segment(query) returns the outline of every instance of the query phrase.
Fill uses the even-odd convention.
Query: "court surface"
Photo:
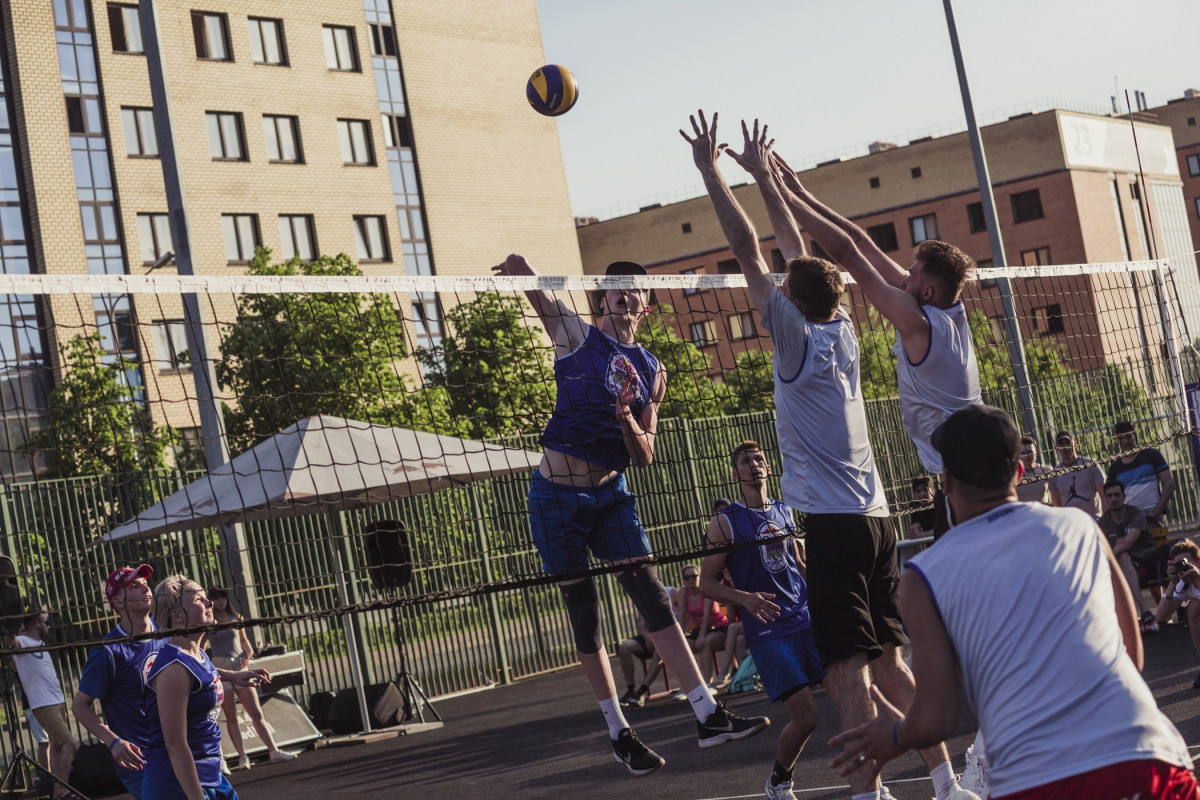
[[[234,773],[233,782],[243,800],[306,800],[310,798],[393,797],[429,800],[444,798],[533,798],[583,800],[590,798],[682,798],[689,800],[763,797],[763,784],[774,760],[779,726],[786,722],[782,707],[770,704],[762,692],[729,697],[730,706],[744,714],[770,714],[773,726],[752,739],[703,750],[697,747],[694,717],[686,703],[663,699],[625,713],[641,738],[668,760],[663,770],[644,778],[632,778],[612,758],[602,719],[580,670],[576,668],[442,701],[435,705],[446,721],[444,728],[370,744],[309,750],[289,764],[260,764],[250,771]],[[1176,723],[1195,754],[1200,750],[1200,692],[1190,688],[1200,664],[1186,629],[1177,625],[1145,637],[1146,677],[1162,709]],[[845,782],[827,767],[832,754],[825,742],[838,731],[838,717],[829,696],[817,692],[821,723],[798,763],[795,775],[796,795],[803,800],[850,797]],[[898,800],[924,800],[934,795],[925,769],[913,753],[887,766],[883,779]],[[975,736],[973,719],[966,710],[956,737],[948,743],[956,771],[963,770],[963,752]]]

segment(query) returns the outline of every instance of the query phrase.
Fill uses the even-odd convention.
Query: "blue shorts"
[[[167,780],[146,775],[142,784],[142,800],[187,800],[187,797],[179,783],[175,780]],[[202,787],[207,800],[238,800],[238,795],[225,776],[221,774],[219,785]]]
[[[137,800],[143,800],[143,795],[142,788],[145,778],[144,772],[140,771],[126,770],[119,767],[117,769],[118,778],[132,796]]]
[[[772,701],[784,699],[800,689],[820,683],[827,673],[820,660],[811,627],[795,633],[764,641],[748,646],[765,690]]]
[[[542,559],[544,571],[550,574],[568,574],[585,572],[589,567],[588,554],[603,562],[635,559],[649,555],[652,551],[638,515],[635,496],[628,490],[625,475],[619,472],[617,477],[597,487],[585,488],[553,483],[534,471],[528,502],[533,541]]]

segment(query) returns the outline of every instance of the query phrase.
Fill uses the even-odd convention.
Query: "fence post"
[[[502,627],[502,621],[498,601],[494,592],[485,592],[484,597],[491,623],[495,653],[499,665],[501,684],[512,684],[512,670]],[[494,576],[486,525],[483,515],[482,503],[478,495],[478,486],[472,482],[468,489],[483,572],[482,577],[484,585],[493,584]]]
[[[1168,283],[1164,271],[1164,260],[1157,260],[1154,279],[1159,310],[1168,357],[1168,365],[1172,387],[1176,396],[1179,412],[1183,417],[1190,432],[1191,420],[1182,374],[1182,368],[1179,348],[1170,316],[1167,298]],[[1197,494],[1197,515],[1196,519],[1200,519],[1200,494]]]
[[[703,521],[705,510],[709,507],[701,494],[698,472],[696,466],[697,454],[694,447],[691,419],[681,417],[680,421],[682,428],[684,443],[684,459],[687,466],[688,479],[691,484],[696,505],[692,517]]]

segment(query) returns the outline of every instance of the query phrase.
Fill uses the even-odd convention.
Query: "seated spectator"
[[[1025,483],[1030,477],[1040,476],[1053,471],[1052,467],[1038,462],[1039,451],[1036,441],[1032,436],[1024,435],[1020,438],[1021,447],[1020,452],[1021,462],[1024,469],[1024,475],[1022,481],[1017,487],[1017,494],[1020,502],[1036,502],[1049,504],[1049,489],[1047,480]]]
[[[1098,522],[1109,542],[1131,592],[1143,626],[1153,623],[1153,614],[1146,608],[1139,585],[1138,569],[1153,569],[1155,547],[1146,516],[1141,510],[1127,504],[1124,486],[1119,480],[1109,480],[1103,485],[1106,509]]]
[[[676,592],[674,600],[676,617],[684,628],[692,627],[687,635],[703,678],[708,682],[712,682],[715,653],[724,649],[729,622],[714,600],[704,597],[698,589],[699,568],[694,565],[686,565],[683,570],[683,586]]]
[[[744,624],[740,621],[731,621],[727,630],[725,643],[723,647],[724,656],[718,670],[717,676],[710,688],[720,691],[728,687],[737,668],[748,653],[747,643],[744,631]]]
[[[662,662],[656,652],[652,641],[646,634],[644,617],[639,613],[636,620],[637,633],[620,644],[618,654],[621,667],[627,686],[627,692],[619,701],[622,706],[642,707],[650,693],[650,685],[661,670]],[[643,682],[635,689],[634,682],[635,673],[634,664],[635,657],[647,663]]]
[[[932,507],[910,512],[910,524],[908,528],[907,539],[913,539],[923,538],[933,535],[936,517],[936,509]],[[932,479],[929,475],[921,475],[913,478],[911,482],[912,500],[909,508],[930,504],[933,500],[935,494]]]
[[[1167,588],[1155,614],[1155,627],[1167,623],[1180,608],[1184,608],[1191,637],[1196,650],[1200,655],[1200,601],[1200,579],[1200,546],[1187,538],[1172,545],[1166,568],[1168,580]],[[1200,690],[1200,673],[1193,682],[1193,689]]]
[[[1153,447],[1145,447],[1130,455],[1121,457],[1109,465],[1107,478],[1120,480],[1126,487],[1129,504],[1143,510],[1153,528],[1166,525],[1164,512],[1176,487],[1176,482],[1161,452]],[[1138,438],[1132,422],[1122,421],[1114,425],[1114,433],[1120,451],[1130,451],[1138,448]]]

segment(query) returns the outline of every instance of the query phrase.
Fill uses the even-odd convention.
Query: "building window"
[[[356,244],[359,261],[370,261],[377,262],[390,260],[386,229],[383,216],[354,216]]]
[[[158,157],[158,150],[152,108],[121,108],[127,155],[137,157]]]
[[[870,177],[869,180],[869,186],[874,189],[880,187],[880,181],[879,177]]]
[[[407,116],[395,114],[386,114],[382,116],[385,144],[386,148],[413,148],[411,126]]]
[[[1044,214],[1038,189],[1012,194],[1011,199],[1014,223],[1018,223],[1043,218]]]
[[[69,132],[73,133],[96,137],[102,140],[105,136],[103,121],[98,97],[65,96],[65,101]],[[89,146],[98,144],[94,142]]]
[[[123,53],[142,54],[144,51],[141,34],[138,7],[133,5],[124,5],[109,3],[108,8],[109,25],[113,51]]]
[[[777,273],[785,272],[787,268],[787,261],[784,257],[780,249],[774,247],[771,252],[773,271]]]
[[[729,335],[729,339],[733,341],[757,337],[757,333],[754,322],[752,312],[744,312],[728,316]]]
[[[729,274],[738,275],[742,273],[738,262],[735,258],[726,260],[718,261],[717,265],[719,274]]]
[[[347,27],[326,25],[323,29],[323,35],[327,66],[329,70],[346,71],[359,71],[354,28]]]
[[[894,223],[890,222],[873,226],[867,228],[866,233],[877,246],[884,252],[891,252],[899,249],[898,241]]]
[[[154,264],[162,256],[173,249],[168,215],[156,213],[141,213],[136,216],[140,243],[142,263],[148,265]]]
[[[1044,307],[1034,308],[1032,318],[1034,330],[1040,334],[1048,334],[1063,333],[1065,329],[1061,307],[1059,304],[1052,304]]]
[[[375,165],[374,153],[371,142],[368,124],[365,120],[351,120],[339,119],[337,123],[340,146],[344,164],[351,165]]]
[[[393,26],[384,24],[369,23],[371,54],[377,56],[385,56],[396,57],[398,53]]]
[[[257,64],[287,66],[287,61],[282,20],[274,19],[249,17],[248,24],[252,61]]]
[[[298,134],[298,118],[291,116],[263,115],[263,128],[269,162],[277,163],[303,163]]]
[[[1195,206],[1198,218],[1200,218],[1200,197],[1196,197],[1194,201]]]
[[[966,208],[968,217],[969,229],[971,233],[985,232],[987,230],[986,223],[986,219],[983,208],[982,202],[968,204]]]
[[[1196,118],[1194,117],[1188,117],[1187,120],[1187,125],[1191,127],[1197,126],[1196,125]]]
[[[105,305],[97,308],[96,319],[98,330],[101,336],[100,348],[103,352],[110,355],[127,354],[137,354],[137,335],[130,310],[125,307]],[[127,295],[122,299],[128,301]]]
[[[937,225],[936,214],[929,214],[917,217],[910,218],[909,221],[913,244],[915,246],[926,240],[938,238],[938,229]]]
[[[281,253],[284,259],[289,260],[296,256],[305,261],[311,261],[315,256],[316,250],[313,219],[311,215],[279,215],[279,228],[281,244]]]
[[[228,17],[224,13],[193,11],[191,13],[197,58],[205,60],[233,61],[229,38]]]
[[[206,121],[212,160],[246,160],[241,114],[232,112],[206,112]]]
[[[699,287],[687,287],[682,290],[685,296],[690,296],[698,294],[701,290]],[[680,275],[698,275],[697,268],[694,268],[686,270],[681,270]]]
[[[187,341],[185,321],[181,320],[163,320],[153,322],[151,326],[151,334],[155,352],[155,366],[160,371],[171,371],[190,370],[191,366]]]
[[[1194,176],[1200,175],[1200,154],[1195,154],[1187,156],[1187,163],[1189,175]]]
[[[253,258],[255,249],[260,243],[257,215],[247,214],[224,214],[221,218],[227,261],[232,264],[238,264],[247,263]]]
[[[831,261],[829,255],[819,243],[815,239],[810,242],[813,257]]]
[[[913,167],[911,170],[911,175],[913,179],[917,179],[922,177],[922,171],[921,167]]]
[[[682,234],[690,234],[692,231],[692,226],[690,222],[688,223],[682,223]]]
[[[1030,266],[1051,265],[1050,247],[1041,247],[1032,250],[1022,251],[1021,254],[1022,264],[1025,266]]]
[[[698,347],[705,347],[716,343],[716,334],[715,323],[710,320],[707,321],[691,323],[689,326],[689,340]]]

